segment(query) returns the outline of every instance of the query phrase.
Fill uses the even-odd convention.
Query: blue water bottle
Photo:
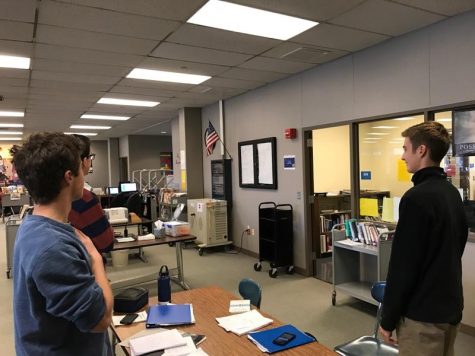
[[[171,292],[170,277],[168,268],[166,265],[162,265],[159,272],[158,279],[158,298],[159,304],[166,304],[171,302]]]

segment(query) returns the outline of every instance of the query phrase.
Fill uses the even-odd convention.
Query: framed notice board
[[[243,188],[277,189],[277,176],[276,153],[276,137],[269,137],[269,138],[240,142],[238,143],[239,165],[239,186]]]

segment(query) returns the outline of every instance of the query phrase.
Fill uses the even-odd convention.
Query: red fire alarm
[[[286,128],[284,132],[284,137],[287,139],[295,139],[297,135],[297,130],[294,128]]]

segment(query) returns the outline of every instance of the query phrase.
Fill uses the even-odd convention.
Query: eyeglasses
[[[95,159],[96,155],[97,154],[93,153],[88,156],[86,157],[91,160],[91,161]]]

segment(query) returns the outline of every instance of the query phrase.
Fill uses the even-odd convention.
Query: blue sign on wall
[[[371,180],[371,171],[361,171],[361,180]]]

